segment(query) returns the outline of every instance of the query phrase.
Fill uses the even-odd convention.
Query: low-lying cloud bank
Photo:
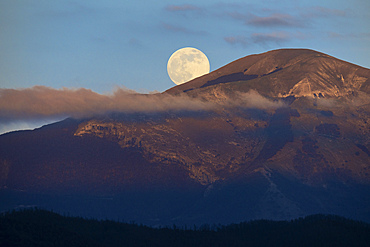
[[[110,95],[99,94],[87,89],[82,88],[78,89],[57,89],[41,86],[24,89],[0,89],[0,120],[6,120],[33,119],[47,117],[73,117],[80,118],[92,116],[96,114],[102,114],[112,112],[149,112],[175,110],[179,109],[186,110],[196,110],[209,109],[211,104],[184,96],[178,96],[155,94],[139,94],[133,91],[120,88]]]
[[[78,89],[57,89],[41,86],[24,89],[0,89],[0,121],[7,121],[48,118],[72,117],[79,118],[88,117],[99,114],[103,114],[113,112],[152,112],[180,110],[210,110],[217,106],[215,103],[209,102],[184,95],[176,96],[168,94],[140,94],[130,90],[119,88],[110,95],[99,94],[87,89],[82,88]],[[281,102],[274,102],[265,98],[254,91],[246,93],[241,93],[237,98],[224,102],[230,106],[238,106],[264,109],[284,106]]]
[[[90,117],[97,115],[108,114],[114,112],[132,113],[139,112],[146,113],[170,111],[180,111],[187,110],[191,111],[206,110],[214,110],[220,106],[224,109],[236,107],[251,108],[256,108],[265,110],[270,109],[274,109],[287,106],[284,102],[267,99],[254,90],[245,93],[241,92],[235,92],[231,95],[227,95],[221,91],[204,95],[199,98],[194,98],[184,94],[180,95],[162,94],[141,94],[134,91],[121,88],[116,89],[113,93],[107,95],[103,94],[99,94],[88,89],[70,89],[66,88],[60,89],[55,89],[43,86],[35,86],[35,87],[23,89],[0,89],[0,134],[13,130],[39,127],[45,124],[61,120],[68,117],[81,118]],[[322,108],[342,107],[342,104],[348,105],[356,107],[369,104],[370,100],[367,94],[361,95],[341,103],[334,99],[316,99],[315,104]]]
[[[206,110],[213,110],[220,104],[227,107],[240,107],[266,109],[271,108],[277,108],[285,105],[281,102],[275,102],[265,98],[254,91],[237,94],[235,98],[229,99],[221,103],[220,102],[208,101],[190,97],[185,94],[178,96],[167,94],[140,94],[134,91],[121,88],[116,89],[112,94],[107,95],[103,94],[99,94],[88,89],[81,88],[77,89],[55,89],[43,86],[35,86],[35,87],[23,89],[0,89],[0,134],[10,131],[20,129],[24,129],[24,126],[31,128],[39,127],[43,124],[49,123],[61,120],[68,117],[82,118],[115,112],[131,113],[138,112],[145,112],[149,113],[154,112],[190,110],[191,111]]]

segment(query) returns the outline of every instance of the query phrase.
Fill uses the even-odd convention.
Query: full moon
[[[167,68],[168,74],[171,79],[175,84],[179,85],[195,78],[201,76],[210,72],[210,64],[208,59],[204,53],[199,50],[195,48],[189,47],[184,48],[180,49],[173,53],[169,59],[167,64]]]

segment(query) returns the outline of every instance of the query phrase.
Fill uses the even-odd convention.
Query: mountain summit
[[[370,221],[370,113],[369,86],[370,70],[342,61],[321,53],[309,50],[284,49],[245,57],[229,64],[209,74],[175,87],[156,97],[165,97],[169,95],[188,95],[187,100],[195,98],[212,106],[199,110],[177,110],[150,112],[117,112],[84,119],[68,119],[31,131],[21,131],[0,135],[0,205],[2,210],[29,205],[33,205],[84,216],[130,220],[151,225],[176,224],[229,223],[261,218],[270,219],[289,219],[316,213],[336,214],[355,219]]]
[[[176,94],[182,92],[188,92],[194,95],[205,94],[219,90],[226,91],[232,91],[236,90],[246,92],[252,89],[257,91],[264,96],[277,97],[285,97],[289,96],[302,97],[335,97],[346,96],[359,93],[370,93],[370,71],[368,69],[345,62],[325,54],[311,50],[303,49],[283,49],[270,51],[262,54],[248,56],[237,60],[215,71],[186,83],[172,88],[165,92]]]

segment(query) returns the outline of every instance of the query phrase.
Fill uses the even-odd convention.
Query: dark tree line
[[[0,246],[66,246],[70,247],[79,246],[190,246],[324,246],[369,246],[370,240],[370,224],[331,215],[315,215],[290,221],[279,221],[259,220],[224,226],[218,225],[204,225],[198,228],[189,229],[185,227],[179,228],[175,226],[171,227],[153,228],[147,226],[117,222],[107,220],[101,221],[76,217],[66,217],[49,211],[37,209],[29,209],[5,213],[0,216]]]

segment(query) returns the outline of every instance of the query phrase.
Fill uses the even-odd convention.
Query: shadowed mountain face
[[[370,221],[370,129],[369,70],[336,59],[324,54],[308,50],[279,50],[262,54],[245,57],[209,74],[168,90],[165,94],[184,93],[214,103],[212,110],[192,111],[175,111],[152,113],[115,113],[93,118],[76,120],[69,119],[31,131],[13,132],[0,136],[0,186],[1,209],[33,205],[84,216],[130,220],[151,225],[173,224],[230,223],[259,218],[278,219],[288,219],[315,213],[337,214],[356,219]]]

